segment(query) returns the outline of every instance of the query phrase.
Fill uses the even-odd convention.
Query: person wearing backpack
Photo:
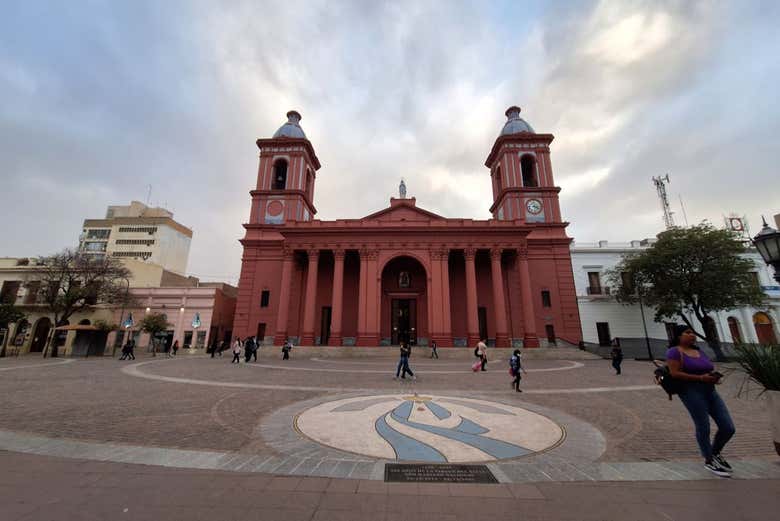
[[[510,373],[514,379],[511,385],[518,393],[523,391],[519,388],[519,384],[522,377],[521,372],[527,373],[527,371],[523,368],[522,363],[522,357],[521,353],[519,349],[515,349],[512,356],[509,361],[510,367]]]
[[[717,372],[708,357],[695,345],[696,335],[688,325],[678,325],[674,327],[675,341],[666,354],[667,364],[671,378],[678,384],[677,392],[680,399],[688,411],[695,426],[696,438],[701,454],[705,460],[704,467],[720,477],[729,477],[733,469],[721,454],[724,447],[735,433],[735,427],[725,404],[715,389],[715,385],[721,382],[722,374]],[[718,428],[713,440],[710,439],[710,416],[714,420]]]
[[[487,352],[486,339],[481,339],[475,348],[474,353],[476,357],[480,359],[480,363],[481,371],[486,371],[487,357]]]

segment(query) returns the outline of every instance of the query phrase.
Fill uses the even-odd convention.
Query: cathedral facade
[[[300,125],[300,113],[289,111],[288,120],[271,138],[257,140],[260,156],[256,187],[252,190],[249,222],[244,225],[243,256],[233,334],[279,345],[289,338],[296,345],[393,345],[405,340],[417,345],[472,346],[481,338],[499,347],[523,346],[528,348],[563,341],[576,344],[582,339],[566,225],[562,220],[550,158],[551,134],[539,134],[521,118],[518,106],[506,110],[507,121],[487,156],[485,182],[492,183],[491,219],[446,218],[417,206],[415,197],[407,197],[403,181],[397,198],[391,198],[389,206],[360,219],[315,220],[314,191],[320,161]]]

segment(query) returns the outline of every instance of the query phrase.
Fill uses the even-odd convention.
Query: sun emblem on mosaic
[[[408,461],[447,462],[480,462],[513,458],[545,450],[558,444],[564,437],[564,430],[549,418],[522,408],[485,400],[446,396],[394,395],[354,397],[320,404],[305,411],[296,418],[296,426],[299,431],[316,442],[334,448],[381,459]]]

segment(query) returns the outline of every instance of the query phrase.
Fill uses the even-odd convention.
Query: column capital
[[[528,244],[526,240],[523,240],[517,244],[516,250],[518,258],[525,260],[527,260],[528,256]]]
[[[440,248],[435,248],[430,251],[430,253],[432,260],[448,260],[450,248],[446,247],[438,247]]]
[[[495,247],[490,249],[490,256],[492,260],[501,260],[501,256],[503,251],[503,248],[499,247]]]
[[[338,249],[334,249],[333,252],[334,258],[343,260],[345,256],[346,253],[345,249],[340,248]]]
[[[468,260],[474,260],[476,255],[476,251],[478,251],[474,248],[464,248],[464,257]]]
[[[359,251],[360,258],[362,259],[364,258],[368,260],[376,260],[378,257],[378,251],[374,249],[362,248]]]
[[[307,253],[309,257],[309,258],[310,263],[313,259],[318,259],[321,250],[312,248],[311,249],[307,249]]]

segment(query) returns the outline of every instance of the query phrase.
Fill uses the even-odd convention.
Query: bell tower
[[[317,212],[313,204],[316,171],[321,167],[312,145],[300,126],[301,115],[296,111],[292,110],[287,113],[288,121],[278,129],[272,138],[261,138],[256,141],[260,154],[256,188],[251,191],[252,201],[250,216],[250,224],[272,224],[281,225],[293,221],[310,221]]]
[[[520,116],[521,108],[512,105],[506,112],[507,120],[494,144],[485,164],[490,170],[493,192],[493,203],[490,210],[495,220],[519,221],[523,223],[561,223],[561,217],[558,196],[560,188],[554,185],[550,156],[549,145],[555,137],[550,134],[539,134],[524,120]]]

